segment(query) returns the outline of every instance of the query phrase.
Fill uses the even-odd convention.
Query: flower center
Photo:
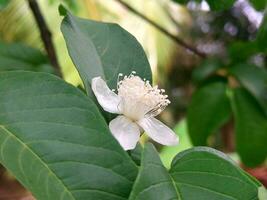
[[[145,117],[149,117],[158,115],[170,102],[167,95],[164,94],[165,91],[162,89],[158,89],[158,86],[152,87],[148,81],[143,80],[138,76],[134,75],[136,72],[132,72],[129,76],[124,76],[123,79],[118,81],[117,86],[118,94],[122,99],[119,106],[123,114],[134,121],[140,120]],[[120,74],[119,77],[123,75]]]

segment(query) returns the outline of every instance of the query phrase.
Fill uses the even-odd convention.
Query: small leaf
[[[68,13],[62,22],[61,29],[65,39],[69,53],[82,79],[88,94],[90,94],[91,89],[90,84],[93,77],[100,76],[105,79],[110,87],[111,88],[116,89],[118,74],[121,73],[128,75],[133,71],[136,71],[139,76],[148,80],[152,80],[151,70],[147,58],[143,49],[136,39],[129,33],[116,24],[99,22],[78,18]]]
[[[10,0],[0,0],[0,11],[6,7],[10,2]]]
[[[70,85],[58,78],[49,74],[29,72],[1,72],[0,77],[0,161],[38,200],[94,200],[98,199],[105,200],[126,200],[130,192],[137,173],[137,167],[125,151],[124,152],[120,146],[110,133],[107,125],[93,101],[78,89]]]
[[[264,52],[267,52],[267,14],[265,14],[257,35],[256,40],[258,44],[259,49]]]
[[[205,59],[205,61],[198,67],[193,71],[192,77],[194,81],[199,82],[203,81],[204,80],[213,74],[224,65],[217,59]]]
[[[235,1],[236,0],[207,0],[208,3],[211,9],[212,10],[217,11],[221,11],[230,9],[233,5]]]
[[[232,7],[235,1],[236,0],[206,0],[209,5],[211,9],[212,10],[217,11],[221,11],[229,9]],[[189,0],[172,0],[174,1],[181,4],[185,4],[191,1]],[[201,0],[194,0],[195,2],[200,3],[201,3]]]
[[[267,139],[267,119],[258,103],[246,90],[242,89],[235,89],[234,94],[232,98],[232,106],[233,106],[235,122],[236,148],[244,164],[250,167],[256,166],[262,163],[266,159],[267,153],[266,143]]]
[[[267,0],[250,0],[251,4],[258,10],[264,10],[265,9],[267,4]]]
[[[236,77],[239,80],[243,87],[244,87],[255,97],[258,102],[262,107],[267,115],[267,73],[266,69],[260,68],[253,65],[245,64],[240,64],[235,66],[234,66],[229,69],[230,73]]]
[[[226,92],[227,88],[226,83],[222,82],[213,82],[215,83],[210,83],[201,87],[193,94],[191,102],[188,109],[187,116],[188,128],[189,134],[194,145],[207,145],[207,138],[212,134],[216,132],[229,118],[231,113],[231,109],[229,101]]]

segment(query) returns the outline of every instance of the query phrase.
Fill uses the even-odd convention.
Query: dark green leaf
[[[136,39],[129,33],[116,24],[98,22],[90,20],[80,19],[68,13],[62,22],[61,29],[65,39],[69,53],[82,79],[88,94],[91,90],[90,85],[91,79],[97,76],[102,76],[107,82],[110,87],[115,89],[116,87],[118,74],[122,73],[126,75],[130,74],[132,71],[136,71],[138,75],[151,81],[151,70],[144,51]]]
[[[256,40],[258,44],[260,50],[266,52],[267,52],[267,16],[266,13],[261,24],[260,28],[259,28]]]
[[[38,71],[45,72],[54,73],[54,69],[51,66],[47,57],[40,52],[39,50],[26,46],[22,44],[14,43],[4,43],[0,42],[0,71],[24,70],[29,71]]]
[[[164,168],[155,150],[152,145],[147,145],[144,149],[141,166],[131,194],[129,200],[212,200],[258,200],[258,188],[261,185],[250,178],[227,157],[223,154],[210,148],[203,147],[199,147],[188,150],[178,154],[172,162],[172,166],[169,172]]]
[[[252,56],[259,52],[258,45],[255,41],[251,42],[244,42],[238,41],[231,44],[228,49],[229,55],[231,58],[232,62],[239,62],[237,63],[243,62],[246,60],[247,60]]]
[[[229,9],[233,6],[233,2],[234,4],[235,0],[206,0],[208,3],[211,9],[211,10],[220,11]],[[189,2],[191,0],[172,0],[174,1],[181,4],[185,4]],[[201,0],[193,0],[196,2],[201,3]]]
[[[135,163],[139,166],[141,162],[141,156],[143,149],[143,148],[140,143],[138,143],[135,148],[135,149],[128,151],[129,154]]]
[[[236,0],[206,0],[208,3],[211,9],[212,10],[219,11],[226,10],[230,9],[233,5],[235,1]]]
[[[188,128],[189,134],[194,145],[206,145],[208,136],[214,133],[228,120],[231,113],[230,103],[226,94],[227,87],[225,82],[216,82],[205,85],[201,87],[193,94],[191,102],[188,109],[187,116]]]
[[[216,72],[219,68],[223,67],[223,64],[217,59],[206,59],[203,63],[193,71],[192,77],[194,81],[199,82],[204,80]]]
[[[267,0],[250,0],[251,4],[258,10],[264,10],[267,4]]]
[[[246,64],[242,64],[234,66],[228,70],[239,80],[243,87],[244,87],[254,96],[265,111],[267,116],[267,72],[265,69],[256,67],[257,66]]]
[[[234,109],[236,140],[236,148],[244,164],[248,166],[256,166],[262,163],[266,159],[267,153],[266,143],[267,139],[267,119],[263,113],[262,109],[256,101],[246,90],[242,89],[236,89],[232,99],[233,111]]]
[[[78,89],[68,84],[56,77],[48,74],[29,72],[1,72],[0,78],[0,161],[25,187],[31,191],[38,200],[126,200],[130,192],[137,173],[137,167],[131,159],[112,136],[109,131],[108,127],[93,101]]]

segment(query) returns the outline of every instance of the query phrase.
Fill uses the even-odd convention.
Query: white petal
[[[110,122],[109,125],[110,130],[113,135],[118,141],[122,147],[126,150],[134,149],[140,137],[140,131],[138,125],[127,118],[121,115],[117,117]]]
[[[104,80],[100,77],[96,77],[92,79],[92,89],[99,103],[105,111],[112,113],[115,113],[120,114],[119,107],[120,101],[120,97],[111,90],[109,88]]]
[[[152,117],[150,118],[145,118],[141,120],[138,121],[138,123],[151,138],[155,141],[161,144],[166,145],[177,145],[179,141],[178,136],[168,127],[164,124],[158,120]]]

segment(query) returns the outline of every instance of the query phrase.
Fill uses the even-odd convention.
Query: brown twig
[[[41,37],[46,51],[51,64],[55,69],[57,73],[61,78],[62,76],[61,70],[57,59],[57,58],[54,46],[52,40],[52,35],[47,25],[41,12],[38,3],[37,4],[36,0],[28,0],[28,3],[31,10],[34,16],[36,22],[40,31]]]
[[[189,50],[199,56],[203,58],[207,57],[206,56],[206,54],[198,50],[198,49],[191,45],[187,43],[177,36],[171,33],[161,26],[144,15],[138,11],[136,10],[125,2],[121,0],[114,0],[116,1],[135,14],[147,22],[152,25],[160,31],[170,38],[178,44]]]

